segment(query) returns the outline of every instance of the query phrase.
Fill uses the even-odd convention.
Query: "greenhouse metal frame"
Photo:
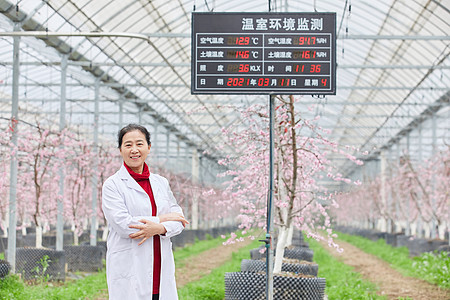
[[[232,125],[243,128],[247,125],[236,111],[226,108],[231,106],[240,108],[267,103],[267,97],[255,95],[194,95],[190,94],[191,62],[191,12],[268,12],[267,1],[253,0],[204,1],[84,0],[0,0],[0,130],[5,131],[11,127],[18,131],[39,125],[56,131],[66,129],[76,132],[92,142],[94,153],[103,145],[114,145],[118,129],[129,123],[143,124],[150,130],[152,137],[152,162],[205,184],[220,185],[223,180],[216,175],[227,170],[217,160],[240,154],[243,150],[226,145],[221,130]],[[384,172],[389,164],[400,161],[407,154],[414,166],[435,156],[440,151],[448,151],[450,136],[450,2],[446,0],[384,0],[380,1],[282,0],[272,2],[274,12],[337,12],[337,91],[335,96],[302,96],[298,109],[306,120],[320,116],[316,126],[330,131],[330,139],[348,147],[356,157],[365,162],[363,167],[355,166],[339,153],[333,154],[332,159],[339,173],[348,178],[374,178]],[[14,181],[18,179],[17,166],[11,165],[7,173],[11,189],[0,195],[0,221],[7,226],[7,215],[17,210],[9,205],[15,201]],[[434,218],[425,232],[432,238],[445,235],[445,225],[440,233],[432,228],[437,226]],[[321,184],[337,191],[347,190],[340,182],[324,179]],[[98,207],[97,195],[94,187],[91,206]],[[387,222],[383,225],[385,230],[393,230],[394,224]],[[16,220],[10,217],[9,226],[16,226]],[[92,216],[91,223],[97,224],[97,216]],[[91,235],[95,237],[96,227],[92,226]],[[3,145],[2,152],[13,150]],[[62,226],[63,220],[58,218],[58,227]],[[95,238],[91,237],[91,244],[95,244]],[[56,247],[62,249],[61,241]]]

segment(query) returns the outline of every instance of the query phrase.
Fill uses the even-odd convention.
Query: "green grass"
[[[319,270],[318,277],[325,278],[326,280],[326,289],[325,291],[329,299],[385,299],[387,298],[376,294],[377,289],[376,285],[364,280],[360,274],[354,271],[352,267],[345,264],[339,261],[334,257],[316,241],[312,239],[308,239],[309,246],[314,252],[314,260],[319,266]]]
[[[64,285],[58,286],[58,284],[52,282],[33,285],[28,285],[21,280],[18,275],[11,275],[0,281],[0,299],[16,300],[29,299],[78,299],[91,299],[98,295],[101,289],[106,289],[106,275],[104,270],[102,271],[78,280],[70,280],[65,282]]]
[[[67,299],[73,300],[78,299],[95,299],[95,297],[102,293],[101,290],[106,290],[107,288],[105,268],[101,271],[77,280],[73,280],[67,279],[63,285],[51,282],[32,285],[28,285],[17,275],[11,275],[0,281],[0,300],[39,300],[56,299],[60,300]],[[206,239],[182,248],[175,248],[174,255],[177,266],[182,264],[191,257],[197,255],[206,250],[222,245],[225,240],[219,237],[214,239],[210,236]],[[77,275],[82,276],[82,273],[77,273]]]
[[[215,269],[208,275],[197,281],[189,283],[178,290],[179,300],[195,300],[199,299],[206,300],[224,299],[225,293],[224,277],[226,272],[235,272],[240,271],[241,265],[241,261],[244,259],[250,259],[250,250],[258,247],[262,244],[256,238],[252,243],[232,254],[232,260]]]
[[[383,239],[373,241],[363,237],[339,233],[338,238],[351,244],[359,248],[365,252],[374,255],[387,262],[395,269],[399,271],[403,275],[417,278],[425,280],[442,288],[450,289],[450,257],[447,256],[448,253],[435,254],[431,253],[423,253],[422,256],[410,258],[408,249],[405,247],[393,247],[385,242]]]

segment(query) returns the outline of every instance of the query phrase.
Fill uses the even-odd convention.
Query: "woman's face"
[[[122,144],[120,148],[120,152],[126,165],[135,172],[141,174],[143,170],[143,166],[146,158],[150,152],[151,147],[147,142],[145,136],[142,132],[138,130],[134,130],[127,133],[123,136]]]

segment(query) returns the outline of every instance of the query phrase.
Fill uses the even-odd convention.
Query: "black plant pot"
[[[105,255],[106,251],[106,247],[101,245],[97,246],[83,245],[81,246],[65,246],[64,249],[65,254],[68,267],[68,271],[77,271],[92,272],[96,272],[102,269],[103,265],[102,260]]]
[[[180,234],[171,238],[171,240],[173,248],[180,248],[184,247],[186,243],[185,240],[184,235]]]
[[[8,238],[2,237],[0,237],[0,253],[6,252],[4,251],[7,250],[8,246]]]
[[[397,247],[397,234],[385,233],[384,234],[383,238],[385,239],[386,243],[394,247]]]
[[[442,245],[438,247],[436,251],[439,253],[443,252],[447,252],[448,255],[446,256],[450,257],[450,245]]]
[[[302,239],[293,238],[292,241],[292,246],[297,247],[302,247],[309,248],[309,244]],[[276,245],[277,241],[277,240],[275,237],[273,240],[273,244]]]
[[[284,257],[287,258],[295,259],[299,260],[303,260],[311,262],[313,261],[313,250],[303,247],[293,247],[285,249],[284,253]],[[254,249],[250,250],[251,259],[254,260],[258,260],[262,259],[266,257],[266,253],[260,253],[260,249],[263,249],[261,248],[256,248],[258,249]],[[274,254],[275,256],[276,252],[274,249]]]
[[[293,239],[292,242],[292,246],[296,247],[300,247],[309,248],[309,244],[308,243],[301,240],[297,240]]]
[[[16,248],[16,273],[21,273],[24,280],[33,280],[39,278],[48,278],[48,280],[54,280],[65,281],[65,255],[64,251],[58,251],[50,249],[40,248]],[[48,264],[47,268],[44,273],[43,263],[45,260]],[[47,260],[44,259],[45,256],[49,256]],[[7,257],[8,253],[7,251],[5,256]]]
[[[326,282],[325,278],[321,278],[313,277],[309,278],[299,277],[293,277],[274,275],[273,289],[274,295],[273,299],[278,300],[296,300],[301,299],[316,300],[320,300],[324,299]],[[266,299],[265,291],[266,279],[266,275],[264,274],[248,272],[234,272],[230,273],[225,273],[225,300],[247,300]]]
[[[0,260],[0,278],[3,278],[7,276],[11,268],[10,263],[4,260]]]
[[[318,272],[318,265],[314,263],[315,264],[289,263],[282,263],[282,267],[281,272],[291,272],[297,274],[309,275],[313,276],[317,276]],[[265,272],[266,268],[266,262],[262,260],[249,260],[245,259],[241,261],[241,272]]]
[[[410,241],[409,242],[407,246],[409,250],[411,256],[418,256],[425,252],[432,252],[436,250],[441,246],[449,244],[448,243],[448,241],[442,240],[435,240],[427,239],[417,238]]]

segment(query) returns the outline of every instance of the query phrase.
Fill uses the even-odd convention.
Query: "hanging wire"
[[[348,4],[348,0],[345,1],[345,2],[343,11],[337,35],[338,38],[340,35],[340,34],[342,27],[343,23],[346,13]],[[345,39],[342,39],[342,58],[344,58],[345,48]],[[346,26],[347,28],[349,27],[347,26]]]
[[[346,27],[345,31],[346,35],[346,39],[348,36],[349,29],[348,24],[348,20],[350,19],[351,11],[351,0],[350,1],[348,11],[348,12],[346,20]]]
[[[276,0],[274,1],[268,0],[268,7],[269,5],[268,10],[269,12],[273,11],[277,11],[277,2]]]
[[[346,13],[348,2],[348,0],[345,1],[347,2],[345,2],[342,16],[339,27],[337,36],[341,35],[340,34],[340,33],[344,19]]]
[[[351,0],[350,0],[349,5],[348,14],[348,18],[349,18],[351,14],[352,4],[351,5]]]
[[[49,6],[47,2],[46,9],[46,19],[45,30],[48,34],[49,24]]]
[[[204,0],[206,7],[209,12],[212,12],[213,10],[214,9],[210,9],[208,4],[207,0]]]

